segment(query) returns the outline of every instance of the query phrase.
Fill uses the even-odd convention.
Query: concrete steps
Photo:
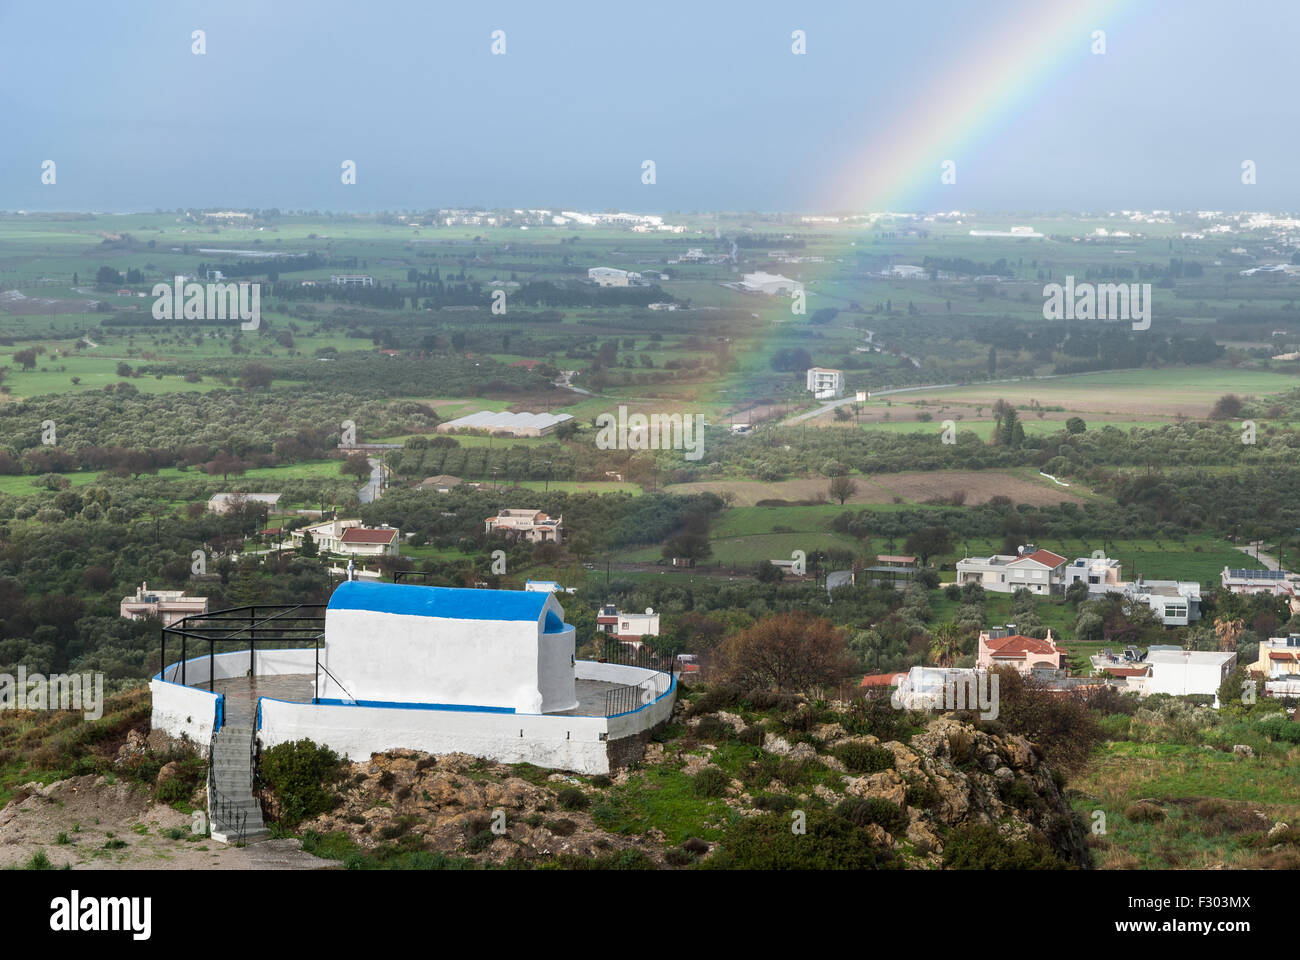
[[[209,815],[212,838],[220,843],[251,842],[269,837],[270,833],[263,822],[261,808],[251,789],[253,776],[251,748],[254,731],[250,726],[225,726],[215,734],[211,746],[211,775],[208,786]]]

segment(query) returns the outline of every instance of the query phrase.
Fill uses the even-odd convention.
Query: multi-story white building
[[[1065,583],[1066,558],[1031,545],[1021,546],[1018,556],[1000,555],[978,558],[966,558],[956,563],[957,580],[959,584],[978,583],[987,591],[1010,593],[1022,587],[1036,594],[1050,595],[1063,592]]]
[[[806,373],[806,389],[820,399],[826,399],[840,396],[844,389],[844,375],[841,370],[829,368],[814,367],[808,369]]]
[[[1268,593],[1274,596],[1295,596],[1300,590],[1300,575],[1284,570],[1232,568],[1225,567],[1221,573],[1221,585],[1223,589],[1238,594]]]
[[[1200,618],[1199,604],[1201,599],[1199,583],[1168,580],[1142,580],[1121,584],[1124,594],[1131,599],[1144,603],[1159,617],[1165,626],[1186,626]]]
[[[144,581],[134,596],[123,598],[120,605],[120,617],[137,621],[149,617],[156,617],[168,626],[187,616],[206,613],[208,609],[208,598],[187,596],[183,591],[151,590]]]
[[[1089,558],[1076,558],[1065,571],[1065,587],[1067,588],[1078,582],[1086,583],[1090,595],[1122,590],[1121,569],[1120,561],[1103,557],[1091,557]]]
[[[373,277],[368,275],[332,275],[330,279],[332,284],[344,286],[373,286],[374,282]]]
[[[1300,635],[1292,634],[1287,636],[1270,638],[1259,644],[1257,661],[1250,666],[1251,671],[1263,674],[1266,679],[1275,679],[1286,677],[1300,676]]]
[[[651,608],[647,608],[643,614],[620,612],[614,605],[605,605],[599,609],[597,617],[597,631],[614,637],[623,642],[639,643],[643,636],[658,636],[660,632],[660,615]]]

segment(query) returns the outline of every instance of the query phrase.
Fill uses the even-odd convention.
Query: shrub
[[[664,858],[667,863],[672,866],[687,866],[694,862],[694,857],[686,851],[680,848],[671,848],[665,852]]]
[[[1003,802],[1017,808],[1024,809],[1039,809],[1042,805],[1042,801],[1038,794],[1028,782],[1022,779],[999,781],[998,788],[998,793]]]
[[[750,869],[763,870],[786,869],[812,870],[897,869],[902,865],[891,850],[874,846],[867,834],[846,818],[832,813],[822,813],[809,817],[806,835],[792,833],[790,815],[767,813],[741,819],[729,826],[720,843],[720,848],[702,867],[710,869]]]
[[[589,858],[571,854],[563,854],[554,860],[554,866],[563,869],[586,870],[657,870],[657,864],[644,852],[634,849],[628,849],[594,858]]]
[[[905,801],[908,806],[920,809],[928,809],[937,805],[940,797],[938,789],[928,780],[921,780],[906,786]]]
[[[705,798],[715,798],[724,796],[730,784],[730,780],[724,771],[716,767],[705,767],[692,777],[693,790],[697,796]]]
[[[856,773],[872,773],[893,769],[895,762],[894,754],[887,749],[860,742],[847,742],[834,748],[833,753],[845,766],[850,771]]]
[[[765,794],[754,798],[754,807],[761,810],[779,813],[787,812],[798,807],[798,802],[797,798],[788,794]]]
[[[971,824],[957,828],[946,838],[942,860],[946,868],[961,870],[1049,870],[1070,869],[1069,865],[1056,856],[1044,841],[1038,840],[1013,840],[1003,836],[995,827],[984,824]]]
[[[1193,811],[1201,821],[1201,833],[1205,836],[1216,836],[1226,833],[1240,833],[1258,831],[1269,825],[1269,821],[1261,820],[1249,806],[1241,804],[1229,804],[1217,799],[1203,799],[1194,804]]]
[[[850,797],[840,802],[835,811],[838,815],[844,817],[857,826],[865,826],[869,824],[878,824],[891,834],[898,834],[906,831],[909,821],[906,811],[897,805],[881,798],[868,798]]]
[[[760,726],[756,725],[752,725],[747,727],[738,734],[735,735],[735,739],[741,743],[752,746],[761,747],[765,737],[765,730]]]
[[[854,701],[840,721],[846,732],[857,736],[872,735],[882,740],[897,740],[902,727],[902,713],[891,706],[887,697],[879,696],[867,696]]]
[[[43,850],[39,850],[31,856],[25,864],[25,869],[30,870],[54,870],[53,865],[46,854]]]
[[[715,715],[708,715],[701,718],[695,729],[696,738],[706,741],[724,741],[731,735],[732,727],[724,722]]]
[[[591,803],[590,798],[579,788],[570,786],[560,789],[557,793],[557,800],[562,809],[569,811],[587,810]]]
[[[1271,740],[1292,743],[1300,743],[1300,723],[1288,719],[1285,715],[1275,714],[1258,723],[1257,726],[1258,730]]]
[[[290,829],[305,820],[331,809],[335,796],[332,786],[341,773],[341,760],[335,752],[306,738],[295,742],[281,744],[264,751],[260,759],[259,769],[264,780],[271,788],[279,804],[280,813],[279,822]]]

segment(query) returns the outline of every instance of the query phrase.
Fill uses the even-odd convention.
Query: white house
[[[320,552],[362,557],[371,556],[398,556],[400,539],[399,529],[386,526],[375,528],[364,527],[360,519],[336,519],[310,525],[290,532],[290,536],[294,546],[299,549],[305,541],[305,537],[310,534]]]
[[[1078,582],[1086,583],[1090,595],[1104,594],[1109,591],[1122,591],[1122,586],[1120,561],[1104,557],[1092,557],[1088,558],[1076,558],[1065,571],[1065,587],[1067,588]]]
[[[1145,662],[1150,664],[1151,672],[1144,689],[1145,694],[1166,693],[1174,695],[1217,694],[1219,687],[1235,666],[1236,652],[1223,652],[1151,649],[1148,654]]]
[[[563,517],[553,518],[543,512],[523,509],[502,509],[496,516],[485,518],[485,532],[490,534],[496,531],[502,531],[511,539],[524,539],[533,543],[549,542],[560,543],[563,539]]]
[[[120,606],[120,616],[127,619],[136,620],[155,616],[168,626],[187,616],[202,614],[208,611],[209,598],[188,596],[183,591],[151,590],[144,581],[134,595],[122,599]]]
[[[1258,660],[1249,667],[1254,672],[1263,674],[1266,679],[1274,679],[1300,676],[1300,635],[1291,634],[1283,637],[1273,637],[1261,642],[1258,649]]]
[[[1145,604],[1160,618],[1165,626],[1186,626],[1200,618],[1200,582],[1187,582],[1168,580],[1141,580],[1120,585],[1126,596]]]
[[[1066,558],[1030,545],[1020,547],[1018,556],[1001,555],[979,558],[964,558],[956,563],[957,583],[980,583],[984,589],[995,592],[1010,593],[1022,587],[1036,594],[1055,594],[1064,591]]]
[[[830,368],[813,367],[808,369],[806,373],[806,389],[820,399],[833,398],[842,395],[844,388],[844,375],[841,370]]]
[[[563,608],[551,593],[438,587],[347,581],[332,593],[326,610],[324,643],[321,648],[321,702],[340,701],[372,706],[422,705],[540,714],[576,709],[575,628],[565,623]]]
[[[623,642],[639,643],[643,636],[658,636],[660,632],[660,614],[648,607],[643,614],[620,612],[614,605],[605,605],[599,609],[597,617],[597,631],[614,637]]]
[[[1268,593],[1274,596],[1295,596],[1300,590],[1300,575],[1282,570],[1231,568],[1225,567],[1221,573],[1221,585],[1223,589],[1238,594]]]
[[[770,274],[760,271],[742,276],[741,286],[746,292],[761,293],[766,295],[787,294],[791,295],[803,290],[803,284],[780,275]]]

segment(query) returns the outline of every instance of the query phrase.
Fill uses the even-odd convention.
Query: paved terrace
[[[237,677],[216,680],[216,692],[224,695],[224,725],[255,725],[256,704],[259,696],[294,702],[311,702],[315,688],[315,677],[311,674],[285,674],[255,677]],[[605,717],[605,694],[624,685],[610,682],[578,679],[576,683],[578,706],[572,710],[553,715]],[[206,689],[206,683],[195,686]]]

